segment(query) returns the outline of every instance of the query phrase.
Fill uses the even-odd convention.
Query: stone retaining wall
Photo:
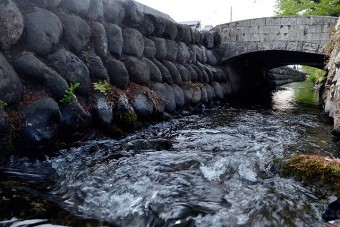
[[[295,69],[288,67],[278,67],[280,68],[275,68],[267,71],[267,80],[270,86],[274,88],[282,85],[294,82],[304,81],[306,78],[306,74],[299,71]]]
[[[190,104],[207,103],[215,99],[222,99],[232,93],[228,77],[221,67],[216,66],[217,60],[211,50],[219,39],[216,34],[191,30],[189,26],[177,24],[167,19],[149,14],[142,14],[133,1],[105,0],[7,0],[0,2],[0,147],[4,148],[16,144],[21,144],[25,149],[49,146],[57,141],[62,142],[76,135],[82,135],[89,129],[96,128],[111,135],[121,130],[128,131],[134,128],[136,121],[162,116],[164,112],[172,113]]]

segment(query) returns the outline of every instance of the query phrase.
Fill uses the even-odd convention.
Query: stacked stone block
[[[0,111],[1,131],[6,131],[12,123],[25,139],[29,133],[31,145],[38,146],[48,142],[64,129],[76,133],[94,125],[103,128],[109,128],[113,125],[117,125],[122,113],[132,116],[137,113],[139,119],[147,119],[163,112],[174,112],[186,105],[209,102],[216,98],[222,99],[232,93],[227,74],[217,65],[217,59],[211,50],[217,42],[213,33],[194,31],[188,26],[179,24],[161,17],[140,12],[133,1],[107,0],[56,0],[52,1],[36,0],[9,0],[0,2],[0,100],[4,107]],[[108,82],[115,94],[114,101],[103,92],[95,91],[93,83]],[[66,104],[61,101],[67,89],[76,83],[81,84],[75,91],[77,100]],[[6,112],[10,108],[18,109],[18,122],[11,121]],[[33,97],[26,97],[28,94],[40,94]],[[51,128],[49,122],[54,122]]]
[[[274,88],[278,86],[279,86],[293,82],[297,82],[304,81],[306,78],[306,74],[290,67],[284,66],[286,67],[273,68],[275,69],[268,70],[267,75],[267,80],[270,86],[270,87]]]

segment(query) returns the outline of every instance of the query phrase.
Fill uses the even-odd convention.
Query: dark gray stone
[[[58,105],[52,98],[44,98],[35,101],[28,105],[24,107],[18,112],[21,120],[21,123],[19,131],[19,135],[20,139],[26,146],[31,147],[41,146],[45,143],[50,142],[56,135],[58,131],[60,120],[60,113]]]
[[[142,61],[135,57],[129,56],[128,55],[125,59],[125,63],[127,70],[128,70],[130,79],[138,84],[148,86],[150,85],[150,70],[146,64]]]
[[[150,39],[144,37],[144,50],[143,54],[145,57],[150,59],[154,58],[154,57],[156,53],[156,46],[154,42]]]
[[[217,68],[218,71],[219,69],[221,76],[221,81],[224,82],[229,82],[230,81],[228,76],[226,72],[226,71],[221,68]]]
[[[123,44],[126,42],[124,41],[123,40],[123,36],[121,28],[118,25],[114,24],[110,24],[107,29],[108,44],[108,48],[111,54],[116,57],[118,58],[121,56],[123,48],[127,49],[125,48]],[[126,37],[124,36],[124,40],[126,38],[132,38],[134,42],[135,40],[136,42],[137,47],[139,44],[135,38],[136,37]],[[126,34],[123,35],[128,35],[126,33],[127,33],[126,30],[124,33]]]
[[[153,83],[151,86],[151,88],[157,95],[160,99],[159,108],[158,107],[159,112],[164,112],[166,103],[167,101],[166,94],[166,90],[165,86],[161,83]]]
[[[142,35],[138,30],[131,28],[126,28],[124,29],[123,30],[123,51],[125,54],[132,55],[137,57],[141,57],[143,55],[144,49],[144,40]]]
[[[80,58],[86,65],[88,69],[90,74],[90,78],[92,82],[96,82],[104,80],[109,81],[108,73],[100,57],[98,56],[92,51],[93,52],[83,52],[80,57]]]
[[[90,99],[93,121],[97,123],[96,125],[100,127],[106,128],[107,127],[111,124],[113,117],[113,113],[111,105],[108,103],[106,97],[102,94],[93,94]]]
[[[56,52],[48,56],[48,59],[54,69],[69,83],[80,83],[80,87],[75,91],[80,94],[86,96],[90,94],[91,88],[91,83],[88,69],[84,63],[75,55],[65,49],[61,49]]]
[[[143,150],[153,150],[157,151],[168,150],[172,147],[172,141],[168,139],[138,139],[136,140],[130,141],[127,143],[122,145],[122,148],[128,151],[134,151],[139,152]]]
[[[340,219],[340,197],[338,197],[337,200],[334,201],[329,204],[322,215],[323,220],[327,221],[327,222],[335,220]]]
[[[189,81],[196,82],[197,82],[198,77],[197,72],[193,69],[191,65],[189,65],[186,67],[190,73],[190,76],[191,80]]]
[[[89,20],[102,20],[104,16],[103,0],[91,0],[89,9],[88,10],[87,15],[86,15]]]
[[[93,46],[94,49],[97,55],[103,59],[107,57],[108,53],[108,41],[106,33],[104,26],[101,23],[94,21],[90,24],[91,32],[91,38]]]
[[[186,44],[182,42],[181,41],[178,45],[178,48],[177,61],[182,64],[186,64],[188,61],[190,57],[190,53],[188,48]]]
[[[92,0],[63,0],[62,5],[63,9],[69,12],[80,15],[85,15],[87,12],[90,6],[90,1]]]
[[[212,101],[215,96],[215,93],[213,88],[208,84],[204,84],[204,86],[207,92],[208,101]]]
[[[201,100],[202,95],[201,90],[199,86],[194,86],[192,89],[193,93],[192,94],[192,103],[199,103]]]
[[[177,84],[181,84],[182,82],[182,78],[179,72],[174,64],[168,61],[164,60],[163,62],[164,66],[168,69],[172,78],[172,81]]]
[[[213,76],[212,69],[210,65],[203,65],[204,68],[206,73],[207,73],[208,77],[208,79],[207,83],[208,83],[212,81],[213,81]]]
[[[66,42],[71,50],[77,53],[83,50],[87,44],[90,39],[91,33],[90,27],[89,26],[85,20],[84,20],[80,17],[76,15],[65,14],[64,13],[63,18],[64,35]]]
[[[204,31],[204,38],[203,43],[205,46],[206,47],[210,49],[211,48],[214,46],[214,38],[213,34],[208,31]]]
[[[159,60],[164,60],[167,54],[167,48],[165,39],[159,38],[154,37],[152,40],[154,41],[156,47],[156,51],[155,58],[157,58]]]
[[[24,20],[22,15],[20,11],[12,0],[8,0],[6,1],[1,1],[0,4],[0,47],[3,49],[9,49],[11,45],[15,44],[19,39],[20,38],[24,28]]]
[[[164,32],[163,33],[163,37],[166,37],[164,38],[174,40],[177,36],[178,33],[177,26],[174,22],[171,21],[166,19],[166,27]]]
[[[215,68],[212,70],[213,76],[213,81],[215,81],[220,82],[222,77],[221,74],[221,70],[217,68]]]
[[[196,45],[194,45],[195,50],[196,54],[196,60],[200,62],[203,62],[203,52],[201,48]]]
[[[53,70],[47,66],[30,52],[24,52],[21,57],[18,58],[15,63],[15,67],[19,74],[26,87],[32,90],[45,90],[50,96],[56,100],[58,100],[62,98],[68,86],[67,82],[58,74]]]
[[[205,86],[203,86],[199,89],[201,89],[201,101],[206,103],[207,102],[209,101],[208,96],[208,94]]]
[[[165,95],[166,97],[165,110],[169,112],[174,112],[176,109],[176,104],[174,92],[171,86],[166,83],[162,84],[164,85],[166,90]]]
[[[44,8],[51,9],[55,8],[59,6],[61,4],[62,0],[35,0],[34,2],[38,3],[36,4]]]
[[[181,41],[185,43],[191,43],[192,38],[191,37],[191,30],[190,26],[183,24],[177,24],[177,28],[178,32],[177,39],[179,41]]]
[[[199,31],[200,35],[199,34],[200,38],[198,42],[199,45],[204,45],[204,33]]]
[[[214,46],[217,46],[221,44],[222,42],[222,38],[220,34],[216,31],[212,32],[214,39]]]
[[[157,66],[160,71],[162,75],[162,81],[168,83],[168,84],[172,84],[173,82],[171,75],[168,69],[161,63],[155,59],[152,59],[153,63]]]
[[[142,24],[144,19],[144,15],[138,8],[134,2],[130,0],[125,0],[123,3],[123,4],[125,11],[125,15],[123,20],[123,24],[128,27],[136,28]]]
[[[110,22],[113,23],[120,25],[122,22],[124,18],[125,14],[125,9],[123,6],[123,1],[117,0],[103,0],[104,14],[105,19]]]
[[[128,87],[129,79],[129,74],[127,69],[124,64],[124,63],[111,57],[110,57],[106,60],[105,65],[107,69],[111,84],[116,86],[122,89],[126,89]]]
[[[195,65],[191,65],[191,66],[194,70],[196,73],[197,77],[195,78],[193,77],[193,73],[191,78],[193,82],[198,82],[203,83],[203,75],[201,70]]]
[[[62,131],[63,135],[65,138],[73,136],[75,137],[78,136],[78,137],[85,133],[87,131],[83,129],[85,129],[89,127],[91,123],[92,117],[89,113],[82,108],[78,102],[72,102],[67,105],[60,104],[59,107],[61,115],[60,124]]]
[[[209,83],[209,77],[204,67],[204,65],[200,64],[202,63],[196,62],[196,66],[198,67],[201,72],[202,76],[202,81],[199,80],[199,82],[204,83]]]
[[[12,67],[3,56],[0,52],[0,100],[8,104],[9,105],[16,103],[20,101],[22,95],[23,87],[22,83],[19,77]]]
[[[147,96],[140,92],[139,92],[135,94],[132,101],[131,102],[132,106],[135,111],[137,115],[140,119],[146,119],[150,118],[153,114],[153,105]]]
[[[176,64],[176,66],[182,78],[183,83],[184,82],[188,82],[191,81],[191,75],[188,69],[182,65],[180,64]]]
[[[179,87],[182,89],[184,96],[185,104],[188,104],[192,102],[193,98],[193,90],[191,86],[183,85]]]
[[[171,40],[166,40],[167,52],[166,58],[165,59],[169,61],[176,61],[177,57],[178,49],[178,45],[175,41]]]
[[[215,97],[219,99],[223,99],[224,97],[223,87],[219,84],[221,83],[216,82],[212,82],[211,85],[214,90]]]
[[[189,49],[190,57],[188,62],[191,64],[192,64],[196,63],[197,59],[196,61],[196,49],[194,45],[190,45]]]
[[[207,62],[210,66],[211,65],[215,66],[217,63],[217,59],[211,50],[206,49],[206,52]]]
[[[202,63],[206,63],[207,62],[206,49],[204,46],[201,46],[202,52]]]
[[[226,97],[232,94],[232,87],[230,82],[228,83],[220,83],[220,85],[221,85],[223,89],[223,93],[225,97]]]
[[[172,84],[171,86],[173,90],[174,94],[175,101],[176,103],[176,107],[179,108],[183,107],[185,103],[185,100],[183,90],[176,84]]]
[[[4,149],[2,148],[9,142],[6,139],[7,134],[9,133],[10,125],[8,121],[8,116],[4,110],[2,109],[0,109],[0,149]]]
[[[26,43],[29,49],[34,52],[40,55],[44,55],[49,54],[58,43],[62,32],[62,24],[59,18],[53,13],[47,10],[38,8],[34,8],[34,10],[29,12],[25,16],[25,33]]]
[[[166,27],[166,19],[162,17],[156,16],[153,17],[154,29],[155,27],[154,31],[154,35],[159,37],[162,36],[165,31]]]
[[[150,80],[157,83],[158,81],[158,83],[162,83],[162,74],[158,67],[150,60],[146,58],[143,58],[142,61],[147,65],[150,70]]]
[[[198,30],[194,30],[193,32],[195,39],[195,43],[198,44],[199,44],[199,43],[201,39],[201,34]]]
[[[155,29],[154,22],[153,23],[154,19],[154,16],[149,14],[144,14],[144,20],[143,24],[144,34],[147,36],[149,36],[153,34]]]

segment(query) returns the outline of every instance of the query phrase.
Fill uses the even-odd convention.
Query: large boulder
[[[144,39],[144,50],[143,55],[147,58],[151,59],[154,58],[154,57],[156,53],[156,47],[155,43],[151,39],[145,38]]]
[[[213,66],[217,64],[217,59],[216,57],[211,50],[206,49],[206,52],[207,62],[209,65],[213,65]]]
[[[85,20],[80,17],[76,15],[71,14],[65,14],[64,13],[63,18],[64,35],[66,43],[67,43],[71,50],[77,53],[83,50],[90,39],[91,33],[90,27],[89,26]]]
[[[190,73],[190,78],[192,82],[197,82],[198,77],[197,73],[193,68],[191,65],[187,65],[189,66],[186,66],[186,68]]]
[[[166,83],[164,83],[165,88],[166,90],[165,94],[166,98],[165,110],[169,112],[174,112],[176,109],[176,104],[174,92],[171,86]]]
[[[166,40],[167,54],[165,58],[166,60],[171,61],[176,61],[177,57],[178,49],[178,45],[175,41],[171,40]]]
[[[166,27],[166,19],[162,17],[158,16],[153,16],[155,17],[152,17],[154,25],[154,35],[159,37],[162,36],[165,31]]]
[[[60,127],[63,135],[65,139],[68,138],[77,138],[82,135],[86,132],[84,129],[88,128],[91,123],[92,117],[86,110],[84,110],[78,102],[74,101],[66,105],[60,103],[59,107],[61,115],[60,122]]]
[[[118,58],[121,56],[123,48],[123,36],[121,28],[118,25],[114,24],[110,24],[107,29],[108,44],[108,48],[111,54],[116,57]],[[134,41],[136,41],[135,37],[128,37],[130,38],[134,38],[133,42]],[[137,41],[136,44],[137,45],[138,45]]]
[[[212,82],[211,85],[214,90],[215,97],[219,99],[223,99],[224,97],[224,90],[222,86],[221,87],[220,83],[216,82]]]
[[[101,23],[94,21],[90,24],[91,32],[91,38],[93,46],[94,49],[97,55],[102,58],[106,58],[108,54],[108,41],[105,28],[104,27]]]
[[[203,65],[204,68],[207,75],[208,75],[208,79],[207,83],[211,82],[212,80],[213,82],[213,76],[212,67],[209,65]]]
[[[190,45],[189,49],[190,57],[188,61],[190,64],[196,63],[197,59],[196,58],[196,50],[195,45]]]
[[[176,66],[182,78],[183,83],[184,82],[188,82],[191,81],[191,75],[188,69],[182,65],[181,64],[177,64]]]
[[[179,72],[174,64],[168,61],[164,60],[163,62],[164,66],[168,69],[172,78],[172,81],[177,84],[181,84],[182,82],[182,78]]]
[[[84,62],[89,70],[90,76],[90,78],[92,82],[96,82],[104,80],[109,81],[108,73],[100,57],[96,55],[93,51],[89,51],[91,52],[84,52],[80,55],[80,59]]]
[[[129,73],[130,79],[138,84],[146,86],[149,86],[150,84],[150,70],[146,64],[142,61],[135,57],[131,56],[127,56],[125,59],[125,64],[127,69]]]
[[[137,57],[141,57],[143,55],[144,49],[144,40],[142,35],[138,30],[131,28],[126,28],[124,29],[123,30],[123,51],[125,54],[132,55]]]
[[[171,86],[173,90],[174,94],[175,101],[176,103],[176,107],[179,108],[183,107],[185,103],[185,100],[183,90],[176,84],[172,84]]]
[[[177,24],[177,28],[178,32],[177,39],[178,40],[185,43],[190,43],[192,39],[191,36],[191,29],[189,25],[181,24]]]
[[[188,48],[186,44],[182,42],[180,42],[178,46],[177,61],[182,64],[186,64],[188,61],[190,57],[190,53]]]
[[[131,0],[125,0],[123,6],[124,4],[125,11],[125,15],[123,20],[123,24],[128,27],[136,28],[142,24],[143,23],[144,15],[138,8],[135,3]]]
[[[160,99],[160,103],[159,104],[158,109],[160,112],[164,112],[166,103],[167,101],[166,94],[166,90],[165,86],[161,83],[153,83],[152,85],[151,83],[151,88],[157,95]]]
[[[108,102],[106,98],[103,94],[93,94],[90,99],[91,106],[93,119],[97,124],[100,127],[106,128],[107,127],[111,124],[113,117],[113,113],[111,105]]]
[[[141,92],[136,92],[138,93],[135,93],[132,100],[131,101],[132,106],[135,111],[137,115],[140,119],[147,119],[151,117],[153,113],[153,109],[154,109],[153,105],[147,96]]]
[[[0,100],[5,103],[9,105],[14,103],[19,102],[22,96],[23,86],[21,81],[19,77],[13,68],[7,61],[5,57],[0,53]]]
[[[201,48],[196,45],[193,46],[196,54],[196,60],[200,62],[203,62],[203,52]]]
[[[19,39],[20,38],[24,28],[24,21],[23,17],[21,13],[15,4],[12,0],[7,0],[9,1],[1,1],[0,4],[0,46],[2,49],[6,49],[10,48],[11,45],[16,43]]]
[[[175,23],[169,20],[166,20],[166,27],[164,32],[163,35],[165,38],[173,40],[176,38],[178,33],[177,26]]]
[[[142,25],[139,26],[138,29],[143,34],[146,36],[150,36],[151,35],[154,33],[155,27],[153,22],[154,20],[153,15],[149,14],[144,14],[144,19]]]
[[[209,83],[209,77],[204,67],[201,63],[197,62],[196,63],[197,68],[200,70],[202,76],[201,81],[199,78],[199,82],[204,83]]]
[[[204,84],[205,89],[206,89],[208,101],[212,101],[215,96],[215,93],[213,88],[208,84]]]
[[[157,67],[160,71],[162,75],[162,81],[168,83],[168,84],[172,84],[173,82],[171,75],[168,69],[160,62],[155,59],[153,59],[153,62]]]
[[[129,79],[129,74],[125,66],[122,62],[111,57],[110,57],[106,60],[105,65],[107,69],[111,84],[116,86],[122,89],[126,89],[128,87]]]
[[[125,9],[123,6],[123,1],[117,0],[103,0],[104,14],[105,19],[110,22],[113,23],[120,25],[122,22],[124,18],[125,14]]]
[[[201,90],[199,86],[194,86],[192,89],[193,93],[192,94],[192,102],[195,103],[199,103],[201,100],[202,95]]]
[[[161,83],[162,81],[162,74],[158,67],[150,60],[146,58],[143,58],[142,61],[147,65],[150,70],[150,79],[152,82]]]
[[[89,20],[101,20],[104,16],[103,0],[91,0],[89,9],[88,10],[87,15],[86,15]]]
[[[75,91],[82,95],[88,96],[91,90],[91,83],[88,69],[84,63],[77,56],[70,52],[64,49],[61,49],[48,56],[48,59],[54,69],[69,83],[80,83],[79,88]]]
[[[62,32],[62,24],[59,18],[55,14],[50,11],[43,9],[37,8],[33,8],[35,9],[31,11],[25,15],[25,33],[26,43],[29,49],[34,52],[40,55],[44,55],[49,54],[58,43]]]
[[[61,99],[64,95],[65,91],[68,87],[67,82],[58,74],[53,70],[47,66],[30,52],[24,52],[15,62],[15,67],[19,74],[26,87],[32,90],[43,90],[56,100]]]
[[[214,46],[214,38],[213,34],[208,31],[204,31],[203,35],[204,35],[203,43],[205,46],[206,47],[210,49],[211,48]]]
[[[201,91],[201,101],[206,103],[207,102],[209,101],[208,96],[208,94],[205,86],[202,86],[200,87]]]
[[[90,6],[91,0],[63,0],[62,5],[63,9],[69,12],[80,15],[85,15],[87,12]]]
[[[192,102],[193,98],[193,88],[191,86],[185,85],[181,85],[181,87],[180,87],[182,90],[183,91],[185,104],[188,104]]]
[[[193,73],[191,78],[193,82],[198,82],[203,83],[203,75],[201,70],[195,65],[191,65],[191,68],[194,69],[195,72],[197,76],[196,79],[194,76],[193,78],[193,74],[195,77],[195,73],[194,75]]]
[[[58,105],[52,98],[42,98],[31,103],[24,107],[18,112],[21,120],[21,124],[19,128],[19,138],[26,146],[31,147],[35,147],[44,145],[44,143],[50,142],[56,135],[59,127],[60,119],[60,113]]]
[[[36,4],[44,8],[51,9],[55,8],[59,6],[61,4],[62,0],[34,0],[34,2],[38,3]]]
[[[154,37],[152,40],[154,41],[156,47],[156,51],[155,58],[159,59],[157,60],[161,60],[165,59],[165,58],[167,54],[167,48],[165,39],[159,38]]]

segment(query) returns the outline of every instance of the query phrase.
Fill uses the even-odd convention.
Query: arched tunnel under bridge
[[[219,57],[219,63],[225,67],[229,75],[233,91],[236,92],[250,91],[262,88],[266,85],[266,72],[270,69],[282,66],[295,64],[312,66],[320,69],[324,68],[328,53],[326,49],[331,37],[332,31],[338,18],[336,17],[314,16],[294,16],[290,17],[276,17],[262,18],[240,21],[219,25],[214,28],[214,31],[219,33],[221,38],[221,44],[212,51]]]

